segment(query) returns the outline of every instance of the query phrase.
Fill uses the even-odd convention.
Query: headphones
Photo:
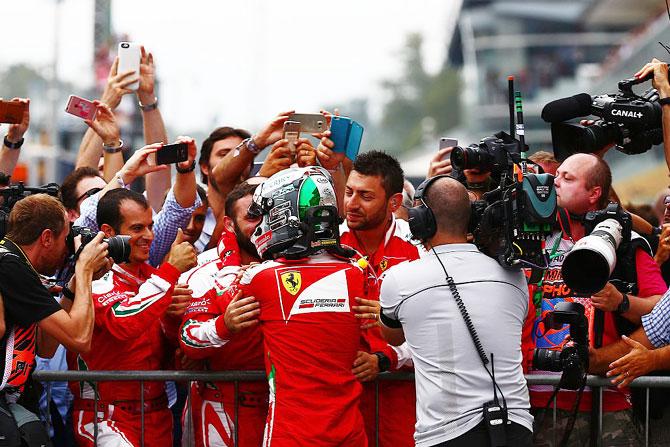
[[[408,216],[410,231],[415,238],[421,241],[425,241],[435,235],[437,228],[435,218],[431,209],[424,200],[425,195],[430,185],[440,178],[449,177],[454,178],[447,174],[442,174],[427,179],[420,184],[416,190],[413,200],[422,202],[417,206],[408,209]]]

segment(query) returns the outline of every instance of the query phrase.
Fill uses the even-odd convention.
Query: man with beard
[[[193,359],[204,360],[206,369],[215,371],[226,370],[262,370],[264,366],[261,334],[257,327],[258,305],[253,298],[237,298],[222,309],[219,297],[237,276],[242,265],[260,262],[256,249],[249,239],[260,219],[247,213],[257,185],[243,182],[232,190],[226,198],[224,219],[225,229],[218,247],[202,254],[210,256],[210,251],[218,251],[217,257],[184,274],[180,281],[188,284],[193,293],[193,297],[185,314],[180,334],[180,346],[185,355]],[[195,434],[196,446],[234,446],[235,430],[234,422],[237,418],[239,425],[237,431],[240,447],[261,445],[268,403],[268,385],[263,382],[244,382],[239,385],[239,413],[235,414],[235,396],[233,384],[226,382],[197,382],[192,387],[191,416]],[[222,333],[229,334],[227,340],[221,337]]]
[[[374,274],[367,289],[366,301],[359,299],[359,311],[378,303],[380,282],[375,279],[396,264],[419,258],[419,250],[410,242],[411,236],[407,222],[394,217],[393,213],[403,204],[403,172],[397,160],[390,155],[377,151],[369,151],[357,157],[346,183],[344,202],[346,221],[340,227],[342,244],[352,247],[365,257]],[[392,347],[383,339],[379,327],[375,326],[363,329],[365,344],[354,362],[353,371],[357,378],[364,383],[364,392],[361,401],[361,410],[365,419],[368,438],[373,442],[377,431],[376,421],[375,380],[378,373],[389,370],[410,369],[411,361],[406,345]],[[415,387],[413,382],[385,381],[379,384],[379,418],[378,437],[380,446],[414,446],[415,402]]]

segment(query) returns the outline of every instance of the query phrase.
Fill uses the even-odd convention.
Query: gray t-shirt
[[[417,419],[415,436],[416,446],[429,446],[455,438],[469,431],[482,421],[482,406],[493,399],[493,387],[491,378],[484,368],[463,319],[445,279],[445,274],[434,253],[431,251],[421,259],[396,266],[388,270],[380,291],[383,317],[401,323],[415,367],[417,400]],[[509,419],[531,430],[533,418],[528,410],[530,406],[527,386],[522,369],[521,333],[529,302],[527,286],[523,272],[505,270],[496,261],[481,253],[471,244],[449,244],[434,247],[447,271],[453,278],[487,355],[494,354],[496,382],[504,395],[509,412]]]

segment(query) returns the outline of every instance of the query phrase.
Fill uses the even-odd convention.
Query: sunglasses
[[[101,191],[104,188],[95,187],[85,192],[80,196],[77,199],[77,203],[78,203],[83,200],[92,196]]]

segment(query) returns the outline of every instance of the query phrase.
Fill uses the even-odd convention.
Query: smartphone
[[[284,139],[287,139],[289,142],[289,146],[291,153],[291,160],[293,164],[296,160],[296,150],[295,143],[300,136],[301,126],[301,122],[293,121],[289,120],[284,123]]]
[[[24,113],[27,106],[27,104],[21,102],[15,101],[0,101],[0,123],[18,124],[22,122]]]
[[[153,165],[157,165],[174,164],[188,160],[188,145],[185,143],[175,143],[173,144],[168,144],[164,145],[157,151],[149,155],[147,159],[148,164]]]
[[[439,150],[443,149],[447,147],[454,147],[458,146],[458,140],[456,139],[444,137],[440,138],[439,146]]]
[[[325,116],[321,114],[296,114],[289,115],[288,121],[300,122],[300,131],[307,133],[321,133],[329,129],[327,120]]]
[[[332,116],[330,128],[331,134],[330,138],[334,144],[333,152],[346,153],[347,142],[352,124],[352,120],[350,118],[341,116]]]
[[[65,109],[66,112],[85,120],[93,120],[97,112],[97,106],[92,102],[86,99],[74,95],[70,95],[67,105]]]
[[[364,130],[363,126],[356,122],[357,121],[352,121],[350,130],[345,151],[346,157],[353,161],[358,154],[361,144]]]
[[[117,73],[123,73],[132,70],[136,72],[131,76],[139,78],[137,82],[130,84],[127,88],[131,90],[137,90],[139,86],[140,63],[141,55],[141,45],[133,42],[120,42],[118,48],[118,53],[119,61]]]

